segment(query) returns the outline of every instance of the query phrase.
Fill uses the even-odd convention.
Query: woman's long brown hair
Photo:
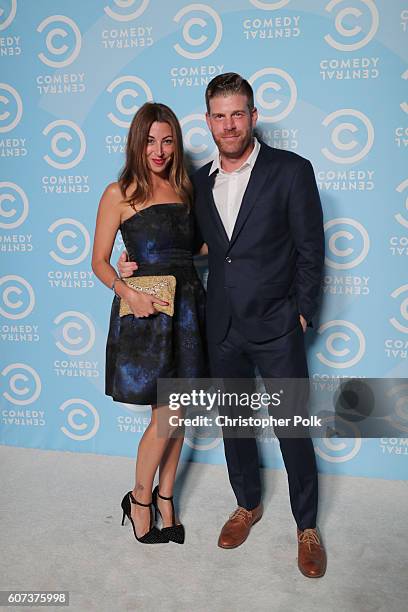
[[[182,201],[190,205],[192,198],[192,186],[184,164],[183,144],[181,128],[177,117],[169,107],[160,103],[146,102],[136,113],[131,123],[128,135],[126,151],[126,161],[118,180],[124,201],[129,203],[136,210],[137,206],[143,206],[153,195],[153,188],[149,169],[146,158],[146,149],[151,125],[155,122],[165,122],[171,126],[173,139],[175,147],[168,178],[171,185]],[[136,184],[133,192],[128,195],[128,189],[132,184]]]

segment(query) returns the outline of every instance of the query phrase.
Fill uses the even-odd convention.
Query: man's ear
[[[208,112],[206,112],[205,115],[206,122],[209,129],[211,129],[210,120],[210,116]]]
[[[254,107],[254,109],[252,111],[252,117],[251,115],[252,121],[252,127],[254,128],[256,125],[258,118],[258,112],[256,107]]]

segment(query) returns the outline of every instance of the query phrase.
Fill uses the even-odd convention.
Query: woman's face
[[[169,166],[172,160],[175,148],[172,131],[170,124],[156,121],[152,125],[149,132],[146,150],[147,163],[150,170],[154,173],[160,175],[166,175]]]

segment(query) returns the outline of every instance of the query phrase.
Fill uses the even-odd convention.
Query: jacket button
[[[232,261],[230,257],[226,257],[225,260],[227,263],[231,263]]]

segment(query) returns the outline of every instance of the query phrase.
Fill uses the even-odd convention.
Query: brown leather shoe
[[[238,507],[230,516],[228,521],[224,525],[221,531],[218,541],[218,547],[229,549],[237,547],[243,543],[247,538],[251,528],[255,523],[261,519],[263,511],[262,503],[257,506],[257,507],[250,511],[242,507]]]
[[[326,553],[316,528],[309,528],[302,531],[297,528],[298,546],[298,566],[301,573],[307,577],[315,578],[322,577],[326,570],[326,566],[327,562]]]

